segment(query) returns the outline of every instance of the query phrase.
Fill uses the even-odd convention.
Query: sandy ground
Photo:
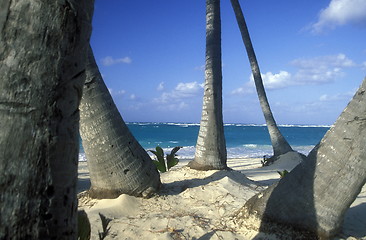
[[[92,230],[92,239],[98,239],[98,231],[102,233],[102,226],[99,213],[101,213],[111,220],[109,224],[110,229],[105,239],[190,239],[194,240],[215,239],[277,239],[274,237],[251,230],[240,228],[233,222],[232,215],[252,196],[278,180],[280,176],[277,172],[285,169],[289,171],[299,163],[293,160],[286,160],[262,169],[260,159],[247,158],[249,159],[228,159],[228,166],[236,171],[197,171],[185,167],[189,160],[181,160],[179,164],[166,173],[160,174],[163,187],[159,195],[148,199],[135,198],[124,194],[115,199],[95,200],[84,197],[82,192],[90,187],[89,174],[86,162],[79,163],[79,181],[78,185],[79,199],[79,207],[86,211],[91,222]],[[364,187],[346,215],[342,234],[337,239],[366,239],[366,187]]]

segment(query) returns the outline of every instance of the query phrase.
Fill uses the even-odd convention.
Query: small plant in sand
[[[84,210],[78,210],[78,240],[90,240],[91,229],[90,222],[86,213]]]
[[[263,160],[261,160],[262,167],[266,166],[268,165],[266,165],[269,158],[268,159],[267,155],[264,155],[263,158]]]
[[[263,158],[263,160],[261,160],[262,167],[268,166],[272,164],[273,164],[273,163],[275,160],[273,156],[271,157],[266,156],[268,155],[264,155]]]
[[[277,171],[281,178],[281,179],[285,177],[289,172],[286,170],[282,170],[284,171]]]
[[[157,146],[155,151],[153,150],[148,150],[151,152],[156,156],[157,160],[153,160],[153,162],[159,171],[162,172],[162,173],[167,171],[172,167],[178,164],[179,160],[180,159],[176,158],[177,154],[176,154],[179,149],[183,147],[175,147],[172,149],[170,154],[166,154],[166,161],[165,163],[164,157],[164,153],[163,149],[159,146]]]
[[[102,226],[102,230],[104,231],[100,232],[98,230],[99,240],[103,240],[108,234],[110,229],[110,227],[108,227],[108,225],[111,220],[111,219],[108,218],[103,215],[104,214],[99,213],[99,215],[101,220]]]

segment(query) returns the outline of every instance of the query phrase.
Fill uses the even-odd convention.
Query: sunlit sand
[[[261,167],[260,159],[246,158],[244,159],[228,159],[228,166],[235,171],[196,171],[185,166],[190,160],[181,160],[179,164],[168,172],[161,174],[162,188],[158,195],[149,199],[136,198],[124,194],[115,199],[97,200],[88,198],[83,191],[90,187],[89,174],[86,162],[79,163],[79,182],[78,186],[79,198],[79,208],[83,208],[88,214],[92,229],[92,239],[98,239],[98,232],[102,232],[102,225],[98,212],[111,219],[109,232],[105,239],[279,239],[275,237],[237,226],[232,216],[253,195],[279,180],[280,176],[276,171],[291,170],[298,162],[288,159],[267,167]],[[366,186],[362,191],[349,210],[346,215],[341,239],[355,239],[348,236],[366,240]]]

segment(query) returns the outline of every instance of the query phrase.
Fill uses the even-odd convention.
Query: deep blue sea
[[[180,158],[194,158],[195,147],[199,129],[199,124],[183,123],[133,123],[126,123],[132,133],[139,142],[146,150],[153,149],[158,145],[162,147],[166,153],[176,146],[182,146],[183,148],[179,150],[178,154]],[[268,132],[266,126],[262,125],[234,124],[225,124],[224,128],[226,140],[228,158],[251,157],[262,157],[265,155],[272,155],[272,149]],[[328,126],[314,126],[292,125],[284,125],[279,127],[282,133],[294,150],[296,150],[307,155],[312,148],[319,142],[330,127]],[[85,160],[85,155],[81,146],[80,150],[79,161]]]

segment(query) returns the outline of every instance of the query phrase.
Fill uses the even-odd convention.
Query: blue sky
[[[260,0],[240,0],[260,67],[273,113],[278,124],[332,124],[350,100],[366,75],[366,0],[280,0],[276,1]],[[205,47],[205,0],[153,0],[96,0],[91,43],[99,68],[115,102],[125,121],[160,122],[199,122],[201,117],[204,75]],[[224,122],[229,123],[250,123],[263,124],[264,120],[251,77],[251,71],[245,50],[232,8],[229,0],[221,0]]]

